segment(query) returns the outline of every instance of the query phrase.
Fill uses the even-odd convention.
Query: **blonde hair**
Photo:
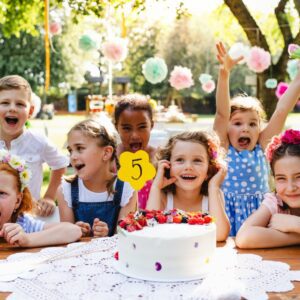
[[[16,169],[12,168],[9,164],[1,162],[0,165],[0,172],[4,172],[14,177],[15,181],[16,189],[18,192],[23,194],[23,195],[20,206],[13,213],[11,218],[12,222],[16,222],[17,219],[19,215],[21,215],[25,212],[30,212],[33,208],[34,206],[31,194],[28,188],[26,187],[24,188],[22,192],[21,193],[22,185],[20,178],[19,173]]]
[[[22,89],[26,91],[29,95],[28,99],[31,104],[32,100],[31,97],[32,91],[31,87],[27,80],[22,77],[18,75],[10,75],[8,76],[2,77],[0,80],[0,92],[4,90],[13,90],[15,89],[20,90]]]
[[[243,112],[248,111],[256,111],[261,121],[264,122],[266,121],[266,114],[260,101],[256,98],[248,96],[243,95],[239,95],[235,97],[230,101],[230,115],[232,116],[235,112],[239,111]]]
[[[99,147],[111,146],[113,148],[113,152],[110,160],[112,164],[112,162],[117,161],[116,150],[117,145],[116,138],[114,135],[108,133],[105,127],[95,120],[89,119],[78,123],[72,127],[68,133],[68,137],[73,131],[80,131],[84,135],[92,138],[96,140]],[[116,176],[114,176],[107,184],[107,189],[109,193],[113,193],[113,184],[115,180]],[[77,175],[73,175],[65,177],[66,181],[70,183],[77,179]]]
[[[158,160],[166,160],[170,161],[173,148],[178,141],[190,142],[197,143],[201,145],[206,149],[209,162],[208,170],[207,175],[207,179],[203,183],[201,187],[200,194],[207,195],[208,193],[208,184],[210,179],[217,173],[219,169],[219,165],[224,163],[224,151],[220,145],[220,141],[218,137],[214,132],[198,131],[192,131],[190,132],[186,132],[180,133],[170,138],[165,147],[159,150],[156,155]],[[172,184],[164,188],[164,192],[172,192],[174,195],[176,191],[175,184]]]

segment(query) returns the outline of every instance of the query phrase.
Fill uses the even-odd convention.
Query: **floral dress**
[[[223,193],[224,191],[226,212],[228,216],[231,226],[230,236],[235,236],[240,227],[243,223],[260,205],[263,199],[264,194],[269,191],[268,179],[269,171],[268,165],[261,146],[258,143],[252,151],[246,150],[238,151],[230,145],[228,151],[227,157],[228,165],[228,171],[222,187]]]

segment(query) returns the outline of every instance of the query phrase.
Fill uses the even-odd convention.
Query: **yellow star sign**
[[[120,156],[120,168],[118,172],[118,178],[123,181],[129,182],[129,183],[134,190],[140,190],[144,186],[146,182],[154,177],[156,173],[156,170],[149,160],[149,156],[148,153],[142,150],[140,150],[134,153],[130,152],[123,152]]]

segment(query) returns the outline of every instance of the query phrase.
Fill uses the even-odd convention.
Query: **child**
[[[147,209],[169,210],[175,208],[187,211],[205,211],[210,213],[216,218],[217,232],[217,240],[222,241],[227,238],[230,228],[228,219],[225,212],[223,195],[220,187],[226,174],[226,168],[222,163],[221,152],[219,146],[217,137],[201,131],[194,132],[186,132],[176,135],[169,140],[165,148],[161,149],[158,153],[158,167],[157,174],[153,182],[149,198],[147,205]]]
[[[29,189],[34,199],[39,200],[37,203],[37,214],[41,216],[48,216],[54,213],[55,207],[55,194],[60,182],[62,176],[68,163],[68,159],[64,156],[60,155],[54,145],[44,136],[25,129],[24,125],[31,115],[34,109],[31,99],[31,88],[28,82],[23,78],[17,75],[13,75],[4,77],[0,79],[0,149],[7,149],[10,153],[18,155],[24,159],[29,168],[32,173],[32,177],[29,183]],[[40,193],[43,177],[42,163],[48,163],[52,170],[49,186],[42,200],[40,198]]]
[[[222,187],[225,197],[226,211],[231,224],[231,235],[235,236],[239,228],[247,217],[260,206],[264,193],[269,191],[268,179],[269,177],[267,163],[264,156],[264,149],[273,136],[280,133],[283,127],[288,114],[294,106],[300,94],[300,72],[276,105],[276,109],[267,125],[263,128],[263,116],[264,112],[258,99],[251,97],[245,97],[239,96],[230,101],[229,90],[229,75],[231,70],[242,57],[235,60],[231,59],[221,42],[217,46],[218,53],[217,57],[221,65],[219,72],[219,79],[217,89],[216,102],[217,110],[214,124],[214,128],[220,138],[222,146],[228,151],[228,173],[225,179]]]
[[[114,115],[115,126],[121,138],[121,144],[118,145],[117,150],[117,156],[119,157],[121,153],[125,151],[136,152],[139,150],[145,150],[149,155],[150,161],[154,162],[154,158],[156,150],[157,149],[149,145],[150,134],[154,124],[153,119],[153,114],[151,106],[145,96],[136,94],[132,94],[121,97],[123,98],[116,104]],[[152,181],[148,181],[138,194],[138,208],[145,209],[151,187]]]
[[[10,154],[4,150],[0,150],[0,237],[3,237],[9,244],[24,247],[34,247],[59,244],[72,242],[78,240],[81,236],[81,231],[79,227],[69,223],[52,223],[46,224],[40,220],[36,220],[24,212],[30,212],[33,206],[32,198],[28,188],[28,184],[30,177],[27,167],[18,157]]]
[[[237,246],[241,248],[266,248],[286,246],[300,244],[300,130],[287,130],[282,135],[274,137],[266,150],[266,156],[270,163],[271,168],[275,181],[275,193],[266,195],[259,209],[245,221],[238,233],[236,239]]]
[[[113,136],[110,136],[104,127],[94,120],[85,120],[74,126],[68,133],[68,150],[70,154],[71,163],[76,173],[76,175],[64,180],[58,191],[59,208],[61,220],[75,223],[81,227],[84,235],[88,236],[92,234],[97,237],[108,236],[112,236],[115,231],[118,219],[125,216],[136,208],[137,195],[128,183],[120,181],[116,177],[111,171],[111,164],[116,158],[116,142]]]

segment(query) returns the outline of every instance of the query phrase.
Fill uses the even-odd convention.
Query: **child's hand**
[[[44,199],[40,199],[37,203],[37,215],[39,216],[46,217],[51,215],[54,213],[56,205],[53,199],[49,198],[42,198]]]
[[[82,236],[85,237],[91,236],[91,228],[89,223],[81,222],[83,221],[79,221],[75,223],[76,225],[80,227],[82,232]]]
[[[210,179],[208,184],[210,188],[211,187],[215,186],[216,187],[220,187],[222,184],[226,176],[227,172],[227,165],[225,164],[221,164],[220,163],[218,172]]]
[[[167,178],[166,173],[167,172],[169,173],[171,165],[169,161],[165,160],[162,160],[158,162],[158,166],[156,175],[152,185],[156,186],[158,189],[162,189],[167,186],[175,182],[177,178],[173,177]]]
[[[0,236],[1,236],[6,240],[8,244],[23,247],[27,246],[29,244],[29,240],[28,236],[20,225],[16,223],[5,223],[2,228],[0,232]]]
[[[294,232],[299,233],[300,223],[300,217],[292,215],[284,214],[273,214],[271,218],[268,227],[275,229],[279,231],[287,233],[288,232]]]
[[[216,44],[217,52],[218,50],[217,57],[218,60],[221,65],[221,69],[229,73],[234,66],[243,59],[243,56],[241,56],[236,59],[232,59],[225,48],[224,44],[221,42],[220,42]]]
[[[97,218],[95,218],[94,221],[92,229],[93,229],[94,237],[104,237],[108,236],[109,229],[108,228],[107,223],[101,221]]]

